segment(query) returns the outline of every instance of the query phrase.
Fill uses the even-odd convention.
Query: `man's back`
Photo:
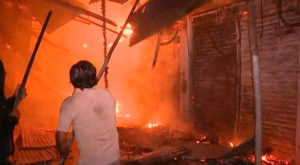
[[[83,90],[76,89],[73,95],[66,100],[63,104],[61,110],[60,120],[58,128],[59,131],[66,131],[69,122],[73,126],[78,143],[80,151],[80,159],[78,164],[83,165],[109,164],[119,160],[119,146],[118,135],[116,127],[115,110],[115,101],[112,95],[106,89],[102,88],[92,87],[94,88],[87,88]]]

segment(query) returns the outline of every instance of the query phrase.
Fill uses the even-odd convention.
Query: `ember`
[[[285,160],[277,158],[275,155],[267,154],[266,154],[262,156],[262,160],[265,165],[288,165],[290,164],[288,160]]]

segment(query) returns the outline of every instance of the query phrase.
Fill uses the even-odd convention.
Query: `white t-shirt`
[[[116,126],[115,107],[115,101],[113,97],[110,92],[103,88],[92,87],[82,90],[76,89],[72,96],[66,99],[61,106],[59,123],[57,130],[63,132],[67,132],[72,124],[80,151],[80,157],[78,165],[106,165],[112,163],[120,159],[119,146],[119,141],[118,134]]]

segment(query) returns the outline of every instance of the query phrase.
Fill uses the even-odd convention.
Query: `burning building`
[[[254,162],[255,149],[260,145],[259,140],[253,138],[262,136],[261,145],[263,154],[260,160],[265,164],[300,164],[300,120],[299,95],[300,15],[300,0],[150,0],[139,2],[138,6],[125,28],[109,63],[107,77],[100,81],[99,87],[107,86],[116,98],[116,113],[119,129],[122,160],[123,164],[193,164],[250,164]],[[1,11],[0,35],[1,57],[7,73],[5,87],[5,96],[12,96],[16,87],[21,81],[48,10],[52,10],[53,14],[38,52],[26,85],[28,95],[20,104],[21,118],[15,133],[16,153],[12,159],[17,164],[50,163],[58,161],[54,138],[61,102],[73,91],[68,75],[70,67],[79,60],[90,60],[100,70],[105,59],[103,49],[107,48],[107,53],[114,45],[114,41],[126,21],[126,18],[136,0],[108,0],[104,9],[100,0],[67,0],[10,1],[2,0],[0,4]],[[79,154],[75,144],[66,164],[75,164]],[[252,57],[258,57],[259,63],[252,61]],[[248,2],[254,2],[253,12]],[[106,36],[102,36],[104,27]],[[249,22],[252,18],[256,24]],[[258,120],[261,113],[261,124]],[[260,127],[262,134],[258,131]]]

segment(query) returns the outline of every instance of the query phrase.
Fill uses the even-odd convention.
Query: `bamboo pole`
[[[254,0],[248,0],[248,11],[249,15],[248,22],[248,30],[250,51],[252,59],[252,66],[253,78],[254,92],[255,112],[255,118],[256,122],[255,127],[255,164],[257,165],[261,165],[261,158],[262,152],[261,148],[262,142],[262,135],[261,106],[261,102],[260,81],[260,77],[259,58],[258,45],[257,40],[256,21],[254,4]]]

